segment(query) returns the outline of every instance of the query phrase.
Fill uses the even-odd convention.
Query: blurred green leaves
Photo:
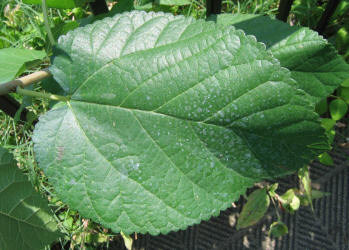
[[[82,6],[88,2],[92,2],[95,0],[46,0],[47,6],[53,8],[71,9],[80,6]],[[42,0],[23,0],[24,3],[29,4],[42,4]]]

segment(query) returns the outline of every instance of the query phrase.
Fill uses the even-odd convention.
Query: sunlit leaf
[[[69,102],[59,104],[40,119],[34,131],[35,152],[39,164],[62,199],[83,216],[90,218],[117,232],[122,230],[126,235],[136,232],[156,234],[181,229],[209,218],[229,206],[254,183],[264,178],[273,178],[291,173],[306,164],[323,150],[316,149],[318,145],[328,148],[324,131],[304,92],[296,88],[288,70],[281,68],[277,60],[266,51],[263,45],[231,27],[222,27],[213,23],[162,13],[131,12],[102,20],[75,30],[60,38],[52,60],[51,70],[55,79],[71,98]]]
[[[298,87],[304,90],[312,96],[312,100],[314,104],[325,98],[329,95],[345,80],[349,78],[349,65],[337,53],[333,46],[315,32],[308,28],[297,26],[290,26],[285,23],[266,16],[249,14],[222,14],[215,17],[217,23],[224,25],[233,25],[237,28],[244,30],[247,34],[254,35],[258,41],[265,43],[267,48],[280,62],[282,66],[288,68],[291,72],[292,78],[296,80]]]
[[[326,152],[324,153],[321,154],[321,156],[320,154],[318,158],[320,163],[325,164],[323,165],[333,166],[334,164],[332,157]]]
[[[41,51],[25,49],[11,48],[7,48],[3,49],[0,49],[0,83],[3,83],[12,80],[19,75],[25,71],[26,67],[26,63],[31,61],[42,60],[46,55],[45,51]]]

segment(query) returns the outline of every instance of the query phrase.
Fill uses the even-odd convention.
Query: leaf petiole
[[[58,101],[61,101],[66,102],[70,100],[70,98],[65,96],[55,95],[50,93],[38,92],[21,88],[22,87],[17,87],[16,91],[18,94],[28,96],[42,98]]]

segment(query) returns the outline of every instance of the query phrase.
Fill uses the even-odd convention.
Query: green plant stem
[[[61,101],[66,102],[70,100],[70,98],[65,96],[55,95],[50,93],[38,92],[24,89],[18,86],[16,92],[19,94],[27,96],[42,98],[49,99],[57,101]]]
[[[51,30],[48,17],[47,9],[46,0],[42,0],[42,7],[44,22],[45,26],[51,45],[55,45],[55,40],[51,31]]]
[[[281,219],[281,217],[279,213],[278,208],[275,202],[274,198],[269,195],[269,197],[272,202],[275,209],[275,211],[279,222]]]

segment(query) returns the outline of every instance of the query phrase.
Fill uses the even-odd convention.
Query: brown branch
[[[326,8],[319,21],[315,29],[318,33],[322,35],[324,32],[329,22],[337,7],[341,1],[339,0],[330,0],[327,4]]]
[[[294,0],[281,0],[278,9],[278,14],[276,16],[277,19],[281,21],[286,22],[289,15],[290,10]]]
[[[0,84],[0,95],[5,95],[12,91],[16,89],[17,86],[24,87],[28,86],[34,83],[36,83],[50,76],[51,76],[51,74],[48,69],[44,69],[36,72],[22,77],[5,83]]]

